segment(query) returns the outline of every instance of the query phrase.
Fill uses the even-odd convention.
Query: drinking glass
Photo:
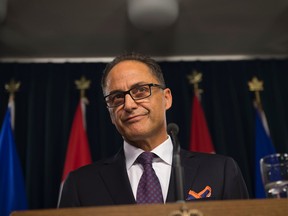
[[[274,154],[268,155],[260,159],[260,165],[262,180],[264,185],[267,198],[288,198],[288,154],[286,153],[278,153]]]

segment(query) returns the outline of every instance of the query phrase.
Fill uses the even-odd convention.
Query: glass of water
[[[266,195],[269,198],[288,198],[288,154],[286,153],[277,153],[275,154],[268,155],[260,159],[260,166],[263,184],[264,184]]]

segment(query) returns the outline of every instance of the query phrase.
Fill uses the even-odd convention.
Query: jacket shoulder
[[[192,152],[187,150],[181,149],[181,153],[180,153],[183,158],[192,158],[201,160],[214,161],[220,161],[235,160],[232,157],[219,154],[207,153],[196,152]]]

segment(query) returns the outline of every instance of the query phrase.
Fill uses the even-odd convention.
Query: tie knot
[[[137,161],[138,162],[143,165],[150,164],[152,164],[153,159],[155,156],[155,154],[151,152],[144,152],[142,153],[138,156]]]

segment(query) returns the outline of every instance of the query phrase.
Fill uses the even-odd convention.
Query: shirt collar
[[[155,153],[162,161],[172,166],[172,157],[173,145],[170,136],[168,136],[168,138],[162,143],[154,149],[151,152]],[[127,170],[131,168],[135,161],[142,152],[144,152],[145,151],[141,149],[131,145],[124,140],[124,152],[126,160],[126,166]]]

